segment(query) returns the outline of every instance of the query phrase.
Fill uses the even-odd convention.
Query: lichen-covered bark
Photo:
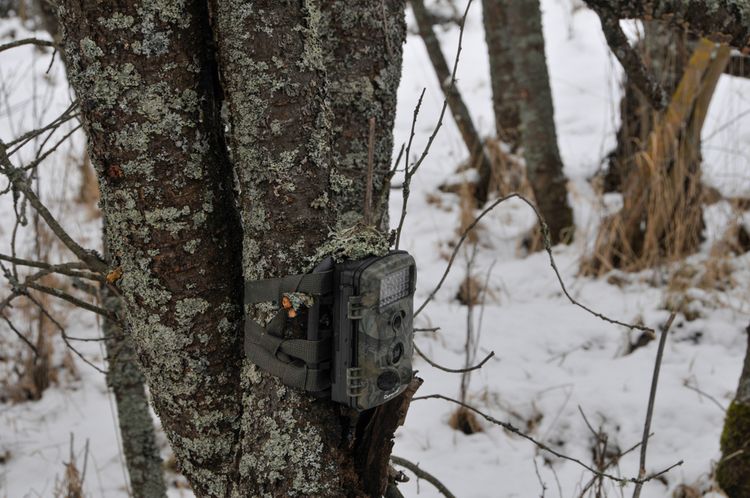
[[[549,227],[552,244],[571,239],[573,223],[572,212],[567,200],[566,180],[558,147],[554,118],[554,112],[546,61],[539,0],[508,0],[507,5],[508,29],[514,42],[513,67],[519,95],[523,153],[526,164],[527,176],[532,187],[537,204]]]
[[[722,458],[717,468],[716,477],[719,484],[730,498],[737,498],[750,496],[750,325],[746,330],[748,337],[747,350],[737,392],[734,400],[727,411],[721,439]]]
[[[166,488],[162,468],[162,462],[156,442],[155,430],[149,407],[144,385],[144,378],[137,365],[133,345],[120,326],[105,318],[103,325],[103,332],[108,363],[107,383],[115,396],[122,446],[130,481],[130,490],[133,498],[157,498],[166,497]],[[103,286],[100,295],[103,307],[118,314],[122,312],[121,299],[108,288]]]
[[[107,219],[106,238],[114,266],[121,266],[124,273],[118,284],[123,295],[129,332],[150,388],[153,402],[182,470],[199,496],[227,496],[236,491],[236,457],[240,410],[239,382],[240,358],[241,287],[239,256],[239,226],[234,214],[229,178],[231,174],[223,149],[211,51],[211,39],[205,3],[191,0],[108,1],[64,0],[59,7],[70,81],[78,97],[102,194],[102,208]]]
[[[501,0],[483,0],[482,3],[485,38],[488,49],[493,108],[496,122],[496,131],[498,138],[515,150],[520,145],[520,118],[518,100],[518,90],[515,83],[512,53],[514,49],[512,40],[509,33],[506,11],[508,2]]]
[[[739,49],[750,47],[750,3],[745,0],[583,0],[594,9],[608,9],[621,19],[632,18],[647,20],[659,20],[686,28],[694,34],[710,37]]]
[[[343,2],[310,0],[302,2],[230,0],[212,4],[223,87],[228,110],[232,159],[239,185],[243,232],[243,274],[248,281],[306,271],[333,231],[341,232],[361,219],[364,194],[369,117],[375,117],[378,124],[374,186],[377,194],[390,161],[391,133],[403,35],[403,10],[399,2],[366,2],[356,8]],[[365,496],[353,460],[356,414],[325,399],[318,399],[283,386],[278,380],[246,361],[243,368],[242,454],[239,465],[241,487],[246,496]],[[247,317],[263,322],[269,317],[266,305],[246,308]],[[382,220],[382,210],[373,218]]]
[[[327,91],[331,108],[332,160],[334,165],[331,200],[343,225],[350,225],[362,217],[365,189],[363,174],[366,170],[368,158],[369,118],[375,117],[375,130],[373,200],[375,204],[383,197],[384,180],[392,161],[393,139],[392,129],[395,117],[397,91],[401,76],[402,54],[406,31],[404,15],[405,0],[373,1],[358,2],[355,9],[348,0],[325,0],[320,2],[323,55],[327,78]],[[387,209],[376,205],[375,225],[388,228]]]

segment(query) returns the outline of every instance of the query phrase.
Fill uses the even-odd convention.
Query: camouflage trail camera
[[[315,393],[359,410],[375,407],[402,393],[412,379],[413,329],[413,299],[416,281],[416,266],[413,258],[405,251],[392,251],[383,256],[334,264],[330,258],[318,265],[312,273],[245,283],[245,304],[273,301],[291,307],[299,293],[313,300],[300,307],[304,317],[283,309],[264,328],[250,319],[245,320],[245,351],[248,358],[261,368],[278,377],[287,385]],[[295,324],[299,330],[289,337]]]

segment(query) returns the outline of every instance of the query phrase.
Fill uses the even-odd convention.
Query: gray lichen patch
[[[108,30],[125,29],[132,27],[135,21],[133,17],[119,12],[115,12],[109,17],[98,17],[98,23]]]
[[[329,233],[329,237],[318,249],[315,255],[308,259],[310,269],[325,258],[331,256],[337,262],[362,259],[369,256],[381,256],[388,253],[390,245],[386,235],[374,227],[358,224],[352,227],[336,230]]]

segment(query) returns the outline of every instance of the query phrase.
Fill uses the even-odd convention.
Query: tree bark
[[[432,19],[424,4],[423,0],[409,0],[412,8],[420,34],[424,42],[430,59],[446,99],[452,115],[470,155],[470,164],[476,167],[479,175],[474,191],[474,196],[479,206],[483,205],[487,201],[492,174],[492,166],[488,156],[485,152],[483,142],[474,125],[468,109],[455,85],[451,86],[451,79],[452,71],[445,59],[438,40],[434,32]]]
[[[393,434],[401,418],[377,410],[361,414],[286,387],[241,357],[242,281],[308,271],[324,254],[341,249],[355,251],[354,258],[388,249],[385,233],[361,225],[370,118],[374,117],[378,127],[374,150],[374,198],[378,198],[391,160],[391,136],[405,30],[403,2],[370,1],[355,6],[340,0],[292,2],[233,0],[211,2],[164,0],[158,2],[65,0],[62,13],[72,83],[79,99],[101,185],[113,266],[121,266],[124,272],[120,281],[133,338],[155,405],[180,466],[199,496],[379,496],[387,485],[387,462]],[[273,311],[267,304],[245,308],[248,318],[264,321]],[[363,237],[335,246],[342,231]],[[385,206],[376,206],[374,219],[386,223]],[[364,468],[356,463],[364,455],[377,465]],[[231,189],[233,174],[239,191],[236,200]],[[408,397],[392,410],[405,411]]]
[[[355,9],[341,2],[305,2],[303,7],[271,1],[252,4],[241,0],[215,3],[215,24],[222,77],[230,118],[232,158],[239,183],[239,198],[244,232],[243,270],[246,281],[303,272],[320,256],[319,251],[332,229],[341,232],[361,220],[370,117],[375,117],[384,131],[392,127],[404,31],[403,4],[394,3],[384,11],[382,2],[371,1]],[[365,496],[364,478],[355,466],[357,414],[329,401],[284,387],[279,380],[246,361],[243,367],[242,459],[239,464],[241,488],[250,496]],[[375,185],[380,189],[390,161],[391,139],[383,134],[378,141]],[[268,307],[255,306],[246,308],[247,317],[262,322],[269,318]],[[373,480],[378,496],[386,485],[384,472]],[[348,52],[343,62],[335,57]],[[383,219],[382,210],[373,218]]]
[[[501,0],[482,0],[485,37],[488,50],[493,107],[496,124],[496,132],[499,139],[510,147],[513,152],[520,146],[520,114],[518,102],[518,93],[513,70],[513,41],[510,36],[506,11],[508,7],[508,3]]]
[[[156,441],[154,425],[149,409],[148,399],[145,389],[143,376],[138,368],[134,350],[130,339],[119,325],[105,318],[103,322],[103,332],[108,363],[107,382],[115,396],[121,440],[130,482],[130,490],[133,498],[155,498],[166,497],[166,488],[162,468],[162,462]],[[100,294],[103,308],[118,314],[122,312],[122,300],[106,287],[102,287]]]
[[[567,200],[566,180],[558,147],[554,118],[554,112],[544,46],[539,0],[508,0],[506,11],[510,36],[514,41],[513,66],[520,102],[520,112],[523,152],[528,180],[532,187],[537,204],[550,229],[551,243],[568,242],[572,239],[573,225],[572,211]]]
[[[748,337],[747,349],[743,367],[736,395],[727,412],[721,439],[722,458],[717,467],[716,476],[718,483],[730,498],[738,498],[750,496],[750,325],[746,330]]]
[[[162,467],[162,461],[156,441],[155,431],[145,387],[145,379],[137,364],[136,354],[131,339],[119,324],[105,318],[102,327],[108,364],[106,380],[115,398],[120,437],[130,483],[130,492],[134,498],[153,498],[166,497],[166,488]],[[50,35],[56,44],[61,44],[60,24],[58,20],[56,6],[47,1],[37,0],[32,3],[44,28]],[[100,287],[99,296],[103,308],[122,317],[123,309],[121,298],[107,286]],[[105,259],[112,259],[107,243],[106,230],[102,234]],[[60,49],[59,54],[62,61],[67,64],[64,51]]]
[[[708,37],[716,41],[724,42],[740,50],[750,48],[750,10],[746,2],[731,0],[583,0],[595,10],[604,9],[613,12],[621,19],[660,20],[686,29],[696,35]]]
[[[648,99],[630,79],[628,71],[624,75],[624,94],[620,102],[621,124],[617,134],[617,147],[609,154],[609,164],[604,183],[605,192],[619,191],[627,175],[634,167],[635,156],[644,146],[653,128],[653,123],[658,115],[649,104]],[[689,57],[684,32],[659,22],[644,22],[644,38],[638,42],[634,49],[640,55],[646,69],[671,98],[683,74],[685,65]]]
[[[106,239],[113,258],[112,266],[121,266],[124,275],[118,283],[123,295],[129,331],[152,395],[153,404],[182,469],[199,497],[240,495],[236,480],[240,410],[241,310],[240,227],[234,213],[231,189],[231,171],[223,147],[210,31],[205,3],[196,0],[151,2],[64,0],[59,7],[70,80],[78,98],[102,192],[102,209],[107,220]]]

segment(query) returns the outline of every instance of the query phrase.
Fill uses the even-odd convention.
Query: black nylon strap
[[[245,337],[244,346],[246,357],[263,370],[281,379],[282,383],[305,391],[318,392],[328,389],[331,384],[329,370],[311,368],[307,364],[298,365],[280,360],[268,348],[266,342],[269,338],[279,339],[262,332],[263,328],[253,321],[247,319],[245,329]],[[283,351],[284,340],[280,339],[282,345],[276,351]],[[321,344],[325,341],[299,341],[309,343],[317,342]],[[330,341],[327,348],[321,349],[330,353]]]
[[[330,336],[318,340],[286,339],[282,338],[285,321],[285,310],[280,310],[265,327],[246,317],[245,328],[244,349],[247,358],[263,370],[281,379],[284,384],[304,390],[314,392],[326,390],[331,386],[330,370],[310,367],[331,360],[332,346]],[[271,301],[278,302],[284,292],[299,292],[319,296],[331,291],[333,284],[333,270],[327,271],[245,282],[245,304],[254,304]],[[302,364],[278,358],[279,353],[303,362]]]

